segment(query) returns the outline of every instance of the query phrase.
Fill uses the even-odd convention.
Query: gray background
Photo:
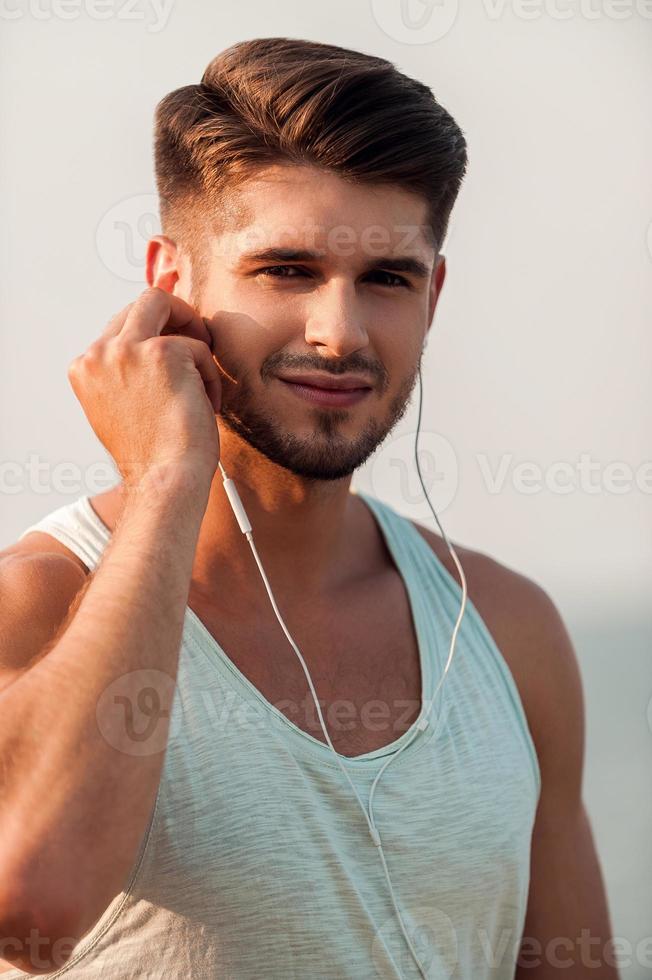
[[[158,229],[151,154],[152,113],[158,98],[179,85],[198,81],[207,62],[227,45],[252,36],[285,35],[333,42],[390,58],[400,69],[428,84],[468,135],[470,166],[445,246],[449,269],[425,358],[421,452],[433,501],[448,535],[461,544],[484,551],[542,584],[558,604],[578,651],[587,704],[587,752],[584,789],[609,892],[615,934],[632,945],[652,935],[652,730],[650,453],[650,273],[652,269],[652,136],[650,121],[652,3],[554,0],[427,4],[394,0],[300,4],[283,0],[204,5],[192,0],[157,7],[142,0],[126,9],[123,0],[95,9],[89,0],[67,2],[16,0],[1,10],[2,238],[0,408],[2,476],[0,546],[10,543],[31,521],[84,493],[97,493],[115,483],[115,474],[66,381],[66,366],[143,287],[144,244]],[[354,484],[383,498],[406,515],[435,527],[413,468],[417,398],[395,432],[356,476]],[[632,980],[652,975],[652,962],[633,953],[622,977]],[[576,471],[582,457],[594,467],[587,481]]]

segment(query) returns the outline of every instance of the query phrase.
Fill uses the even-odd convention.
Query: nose
[[[307,311],[305,329],[305,338],[307,343],[327,348],[334,356],[342,357],[367,346],[368,336],[364,322],[364,313],[361,302],[357,299],[354,286],[345,279],[333,277],[321,288],[312,293],[309,300],[310,305]]]

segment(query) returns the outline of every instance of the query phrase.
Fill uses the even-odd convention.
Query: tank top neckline
[[[419,587],[417,571],[410,554],[410,538],[412,548],[425,549],[431,554],[429,547],[409,521],[392,511],[387,505],[355,488],[351,492],[362,499],[374,518],[407,593],[412,622],[417,642],[421,680],[420,703],[434,695],[434,676],[433,665],[442,663],[438,633],[430,610]],[[189,637],[193,645],[230,685],[235,687],[243,699],[260,707],[267,719],[291,739],[296,751],[325,765],[340,770],[329,745],[298,726],[266,698],[263,694],[238,668],[192,608],[186,603],[185,614]],[[416,720],[396,739],[371,751],[353,756],[338,754],[341,763],[350,769],[363,771],[377,768],[379,762],[400,751],[399,765],[426,744],[440,730],[441,714],[441,693],[428,715],[428,727],[418,731]],[[110,540],[111,532],[90,504],[90,494],[78,498],[85,512],[106,543]],[[399,538],[397,520],[405,528],[408,540]]]

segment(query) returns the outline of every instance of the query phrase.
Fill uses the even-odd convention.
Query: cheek
[[[289,346],[294,334],[289,334],[274,323],[262,322],[251,314],[247,315],[241,313],[229,315],[227,324],[223,317],[218,325],[213,353],[220,369],[234,383],[243,382],[249,391],[259,389],[264,382],[266,364],[282,349]]]
[[[394,385],[404,378],[415,370],[421,354],[422,342],[420,336],[415,335],[413,328],[411,333],[406,330],[397,329],[382,336],[377,339],[376,353],[384,365]],[[374,344],[374,339],[370,337],[370,343]]]
[[[252,315],[264,318],[277,315],[284,309],[291,310],[295,304],[298,308],[301,303],[294,303],[301,298],[290,288],[283,289],[281,279],[268,278],[261,274],[250,278],[245,278],[232,285],[228,298],[234,309],[246,311]]]
[[[277,289],[267,288],[263,285],[251,282],[241,287],[230,297],[223,297],[223,308],[239,311],[230,315],[239,318],[242,333],[248,337],[250,344],[258,344],[261,349],[266,348],[267,354],[287,345],[304,334],[306,321],[305,306],[300,297],[282,293]]]

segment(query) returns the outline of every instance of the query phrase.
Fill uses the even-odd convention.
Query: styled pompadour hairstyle
[[[190,253],[194,276],[201,278],[206,234],[219,225],[219,206],[231,191],[265,167],[277,163],[308,164],[357,182],[391,184],[420,195],[427,201],[427,226],[434,249],[440,250],[467,165],[466,137],[453,118],[436,100],[430,88],[398,71],[390,61],[354,50],[309,40],[272,37],[238,42],[210,61],[199,84],[184,85],[165,96],[155,109],[154,152],[162,231]]]

